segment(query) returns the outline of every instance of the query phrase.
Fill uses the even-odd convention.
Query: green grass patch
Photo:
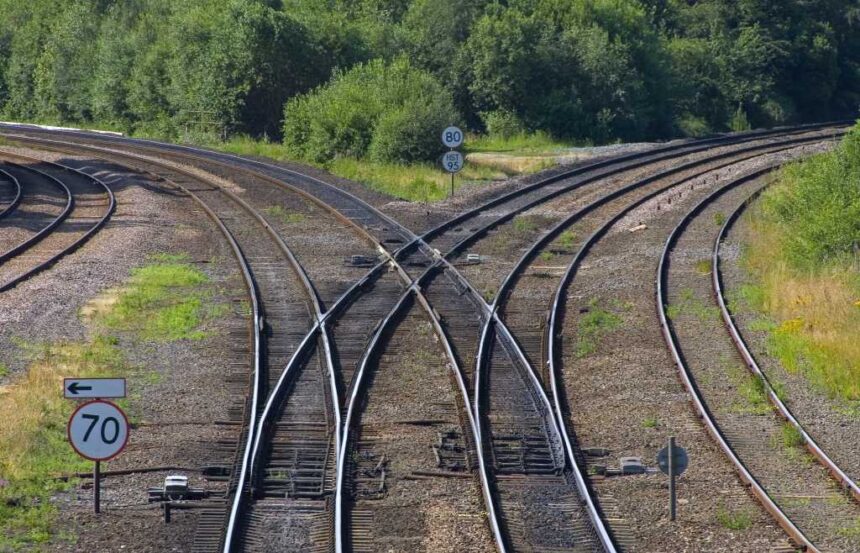
[[[720,525],[730,530],[738,531],[742,531],[751,527],[753,520],[753,513],[746,509],[733,509],[720,505],[717,510],[716,516]]]
[[[0,363],[0,379],[9,375],[11,371],[8,366],[2,363]]]
[[[716,226],[721,227],[725,224],[727,218],[725,214],[721,212],[716,212],[713,217],[715,222]]]
[[[55,538],[57,509],[50,499],[53,495],[72,488],[77,482],[62,482],[53,477],[59,474],[88,470],[92,464],[79,457],[67,443],[65,429],[66,422],[76,403],[63,399],[59,377],[107,377],[127,373],[127,367],[115,339],[102,336],[87,342],[44,344],[22,344],[30,361],[28,368],[5,389],[0,404],[0,474],[6,484],[0,486],[0,551],[30,550]]]
[[[204,321],[219,313],[218,309],[203,307],[211,297],[208,277],[189,263],[184,256],[163,254],[153,257],[153,262],[133,270],[128,285],[121,289],[116,300],[107,311],[95,313],[95,321],[104,328],[135,333],[142,339],[155,341],[198,340],[207,336],[200,328]]]
[[[783,425],[781,429],[781,443],[787,448],[798,448],[804,446],[805,441],[801,433],[792,425],[786,422]]]
[[[555,258],[555,254],[550,251],[543,251],[539,256],[540,260],[545,262],[549,262],[553,260]]]
[[[575,354],[577,358],[582,358],[596,351],[600,338],[620,326],[622,321],[621,317],[616,314],[598,307],[596,300],[592,300],[589,304],[589,310],[580,317],[577,327],[577,339],[575,349]]]
[[[860,538],[860,518],[856,518],[852,525],[842,527],[837,530],[837,535],[848,538]]]
[[[427,163],[402,164],[375,162],[350,158],[338,158],[326,165],[326,169],[338,176],[359,182],[376,191],[401,199],[412,201],[432,202],[446,199],[450,196],[451,177],[437,166]],[[454,179],[455,191],[467,182],[500,180],[508,176],[498,170],[488,167],[467,163],[461,172],[456,174]]]
[[[557,247],[568,251],[572,249],[575,243],[576,237],[574,232],[570,230],[566,230],[561,233],[556,240],[555,244]]]
[[[644,428],[656,428],[659,423],[658,419],[655,417],[647,417],[642,420],[641,426]]]
[[[765,415],[772,412],[772,408],[768,400],[765,383],[762,379],[755,375],[750,373],[745,367],[732,365],[727,370],[728,375],[736,387],[740,395],[743,399],[743,403],[734,405],[734,411],[759,415]]]
[[[279,205],[265,207],[264,212],[285,224],[295,224],[303,222],[307,219],[304,214],[290,211]]]
[[[683,315],[691,315],[703,322],[716,321],[720,320],[720,311],[718,307],[706,304],[696,297],[694,291],[689,289],[685,289],[681,291],[679,300],[667,306],[666,311],[667,315],[670,320],[674,320]]]
[[[544,132],[527,133],[523,132],[507,136],[489,135],[471,136],[465,143],[464,147],[469,152],[493,152],[519,155],[556,153],[576,145],[571,142],[561,141],[553,138]]]
[[[712,267],[712,259],[703,259],[695,262],[695,268],[696,272],[702,275],[710,275]]]

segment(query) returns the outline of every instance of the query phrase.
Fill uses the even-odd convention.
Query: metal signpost
[[[129,424],[125,413],[113,403],[99,399],[80,404],[70,417],[67,427],[67,435],[70,443],[77,453],[87,459],[94,461],[94,513],[100,513],[100,462],[109,460],[117,456],[125,448],[129,434]],[[100,384],[86,382],[82,380],[67,379],[69,383],[64,385],[64,392],[67,397],[80,397],[75,394],[93,393]],[[104,391],[110,393],[119,393],[116,382],[112,384],[104,384]],[[112,379],[122,381],[121,394],[125,395],[125,379]]]
[[[675,436],[669,438],[668,445],[659,451],[657,455],[657,461],[661,471],[669,476],[669,505],[670,521],[676,520],[676,500],[675,477],[680,475],[688,468],[689,460],[686,450],[682,447],[675,445]]]
[[[463,155],[454,149],[460,146],[464,140],[464,134],[458,127],[452,126],[448,126],[442,133],[441,138],[443,144],[452,150],[442,156],[442,163],[443,169],[451,174],[451,196],[454,196],[454,175],[463,168],[465,161]]]

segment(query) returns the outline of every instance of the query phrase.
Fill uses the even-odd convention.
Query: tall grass
[[[0,391],[0,463],[0,491],[0,551],[17,550],[27,545],[42,543],[51,539],[53,522],[56,516],[56,508],[50,499],[53,494],[69,488],[71,483],[56,480],[53,475],[86,470],[90,465],[77,456],[66,441],[65,423],[75,404],[62,398],[62,377],[103,377],[117,374],[125,363],[114,340],[100,336],[91,342],[25,345],[32,360],[27,372]]]
[[[860,342],[856,338],[860,329],[860,265],[854,249],[860,241],[860,132],[856,128],[835,151],[791,166],[781,172],[780,181],[763,195],[760,202],[749,211],[746,226],[744,264],[756,282],[744,288],[741,294],[744,303],[766,315],[770,320],[768,346],[771,354],[778,358],[787,370],[804,374],[813,385],[833,397],[854,402],[860,401]]]

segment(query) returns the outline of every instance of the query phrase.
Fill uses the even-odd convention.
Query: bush
[[[401,58],[389,64],[378,60],[356,66],[347,72],[336,75],[330,83],[311,92],[289,101],[285,106],[284,143],[291,154],[310,161],[325,163],[337,157],[370,157],[377,161],[406,162],[431,159],[445,150],[438,138],[442,129],[458,120],[451,96],[429,73],[413,68],[407,59]]]
[[[782,172],[782,183],[764,193],[763,210],[783,231],[783,248],[788,260],[797,268],[808,268],[852,255],[860,243],[860,149],[860,126],[855,126],[834,152],[817,156],[803,162],[791,165]]]
[[[494,111],[482,113],[481,117],[487,129],[487,131],[491,136],[506,139],[526,133],[525,126],[519,117],[513,112],[505,110]]]

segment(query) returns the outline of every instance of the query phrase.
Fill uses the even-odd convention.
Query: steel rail
[[[11,162],[7,161],[4,163],[18,168],[26,172],[32,172],[37,174],[51,182],[53,186],[59,188],[61,192],[65,194],[66,202],[60,214],[55,217],[48,225],[41,229],[36,233],[5,252],[0,253],[0,264],[4,263],[10,259],[25,251],[42,240],[68,217],[74,207],[75,202],[71,191],[66,184],[55,177],[41,171]]]
[[[108,198],[108,208],[99,220],[92,227],[69,246],[32,268],[0,285],[0,293],[12,288],[42,271],[52,266],[63,257],[72,253],[82,246],[98,232],[109,221],[116,209],[116,200],[112,189],[101,179],[60,163],[43,161],[23,155],[15,154],[15,156],[45,163],[67,172],[72,172],[101,186],[105,191]]]
[[[681,379],[688,392],[699,417],[714,440],[732,464],[740,478],[774,519],[793,540],[808,551],[815,552],[819,551],[805,535],[778,506],[742,462],[726,439],[704,401],[680,351],[674,330],[669,323],[666,311],[667,300],[666,283],[668,275],[668,259],[670,251],[685,228],[704,208],[716,198],[732,188],[765,176],[781,165],[777,163],[745,174],[722,186],[696,204],[681,220],[666,240],[657,270],[655,298],[662,334],[678,370]]]
[[[545,409],[548,408],[547,414],[553,427],[550,431],[554,431],[557,438],[558,447],[563,447],[563,441],[557,420],[553,415],[552,407],[547,398],[543,389],[540,385],[539,381],[516,341],[510,333],[506,326],[496,313],[492,312],[490,314],[490,318],[495,318],[495,322],[502,331],[505,336],[509,346],[512,346],[515,350],[515,355],[526,369],[532,381],[533,386],[532,387],[533,391],[538,391],[543,396]],[[442,261],[447,267],[457,274],[462,281],[461,284],[465,285],[465,288],[469,290],[473,297],[479,301],[479,304],[483,306],[486,311],[487,309],[487,304],[468,282],[460,276],[458,271],[452,267],[444,257]],[[430,252],[434,251],[419,237],[412,236],[412,240],[404,247],[394,254],[398,256],[409,247],[416,244],[426,247]],[[476,439],[480,445],[481,436],[480,421],[472,431],[476,435]],[[501,535],[497,533],[496,538],[501,550],[504,547]],[[336,511],[336,523],[342,523],[340,512]],[[491,524],[495,529],[498,525],[497,521],[493,517],[491,520]],[[341,532],[336,530],[336,540],[341,539]],[[529,205],[533,205],[542,201],[546,201],[546,198],[541,198],[540,200],[533,202]],[[260,439],[260,434],[257,434],[257,439]],[[517,195],[524,193],[521,190]],[[500,220],[494,223],[499,224]],[[442,340],[446,339],[445,337],[441,337]],[[492,503],[487,506],[492,507]],[[288,370],[284,373],[289,374]],[[403,270],[400,268],[399,272]],[[487,490],[485,490],[485,496],[486,494]],[[396,225],[395,222],[392,226]],[[625,170],[626,168],[619,170]]]
[[[287,258],[293,270],[300,280],[313,308],[314,328],[318,327],[322,318],[322,312],[318,294],[307,276],[306,272],[290,249],[264,217],[245,201],[234,193],[216,185],[213,189],[222,193],[252,216],[275,241],[281,251]],[[255,450],[254,445],[259,439],[255,431],[249,431],[241,471],[242,475],[231,507],[229,520],[225,535],[225,552],[229,551],[235,538],[235,527],[245,498],[244,491],[246,480],[245,474],[248,474],[247,482],[253,485],[249,468]],[[134,154],[110,151],[110,155],[127,158],[157,166],[180,174],[194,181],[210,185],[205,179],[179,168],[167,166]],[[251,428],[256,428],[256,415],[260,401],[261,374],[259,370],[259,353],[255,357],[254,383],[252,393]],[[173,180],[148,170],[141,170],[146,174],[169,183],[192,197],[202,205],[206,205],[196,194]],[[333,362],[327,333],[323,333],[326,360],[328,367],[330,386],[335,388]],[[340,408],[336,404],[330,407],[336,419],[335,432],[337,441],[339,437]],[[261,328],[265,319],[259,307],[259,303],[256,298],[255,319]],[[223,227],[223,223],[209,207],[205,206],[206,214],[215,215],[217,223]],[[286,370],[282,374],[279,382],[284,381]],[[74,145],[86,149],[100,149]],[[255,339],[255,351],[259,350]],[[229,239],[236,241],[231,233]],[[93,179],[91,175],[78,171]],[[255,332],[259,333],[260,327]]]
[[[341,296],[336,303],[323,316],[322,320],[317,322],[309,332],[309,335],[321,329],[327,334],[327,322],[350,299],[352,294],[368,282],[374,273],[379,273],[389,262],[394,265],[402,279],[411,286],[412,281],[396,260],[410,248],[419,244],[420,238],[410,233],[411,237],[408,243],[393,253],[389,252],[364,228],[348,217],[340,217],[351,225],[355,227],[364,235],[375,243],[381,253],[385,256],[386,260],[378,264]],[[41,144],[46,143],[53,145],[54,149],[62,149],[77,148],[104,154],[138,158],[134,155],[92,146],[76,144],[72,145],[59,143],[53,140],[35,139],[28,137],[22,137],[22,140],[36,142]],[[497,544],[502,552],[504,551],[503,542],[492,504],[488,504],[487,507],[491,524]],[[318,204],[325,207],[327,211],[336,212],[333,207],[314,196],[309,196],[308,193],[292,186],[288,183],[277,181],[279,185],[313,199]],[[293,367],[300,360],[300,356],[294,354],[281,376],[276,386],[278,390],[285,385],[287,376],[293,372]],[[459,369],[449,343],[449,338],[443,333],[439,335],[440,340],[445,344],[452,370]],[[479,462],[485,498],[489,496],[486,479],[486,470],[481,456]],[[374,207],[366,206],[379,216],[405,232],[409,232],[391,219],[379,212]],[[434,320],[436,318],[426,298],[421,297],[420,302]],[[265,411],[267,415],[272,412],[273,402],[267,402]],[[258,448],[260,444],[255,433],[249,435],[249,439],[257,443]],[[251,454],[255,461],[259,458],[256,454],[257,449],[252,445]],[[243,462],[243,471],[250,470],[251,462]],[[468,405],[468,398],[465,394],[462,399],[466,406],[466,410],[470,411]],[[337,398],[336,387],[332,383],[333,398]],[[144,161],[153,164],[159,164],[155,161],[144,159]],[[356,202],[366,205],[359,198],[354,198]],[[231,515],[231,524],[235,524],[235,517]],[[462,381],[462,374],[457,373],[457,378]],[[476,291],[472,290],[473,295],[480,298]],[[441,330],[441,326],[433,325],[437,330]],[[461,392],[465,393],[465,387],[461,387]],[[338,408],[335,415],[340,416]],[[453,269],[452,265],[446,264],[449,268]],[[343,442],[344,438],[342,436],[339,441]],[[303,343],[308,341],[307,335]],[[459,277],[465,284],[465,279]],[[472,428],[473,435],[476,429]],[[229,550],[225,548],[225,553]]]
[[[729,230],[749,205],[767,188],[763,187],[754,192],[745,202],[732,212],[722,226],[714,242],[712,254],[712,287],[726,327],[736,348],[751,372],[763,384],[769,400],[781,417],[799,432],[807,449],[831,474],[845,490],[849,491],[854,500],[860,502],[860,489],[854,480],[839,467],[823,450],[803,427],[779,397],[767,376],[761,369],[737,327],[724,296],[720,257],[721,246]]]
[[[630,192],[674,174],[688,170],[694,167],[728,157],[734,157],[753,150],[765,149],[774,150],[767,153],[789,149],[782,143],[756,147],[746,150],[719,154],[706,159],[683,164],[639,180],[605,195],[590,203],[563,219],[547,232],[523,254],[515,266],[508,274],[499,289],[491,306],[492,312],[497,313],[504,306],[507,294],[519,274],[538,253],[544,247],[566,228],[585,215],[603,205]],[[554,341],[551,337],[548,355],[555,417],[562,436],[564,446],[574,475],[577,488],[586,505],[593,525],[602,541],[612,540],[601,518],[593,497],[581,468],[577,462],[572,443],[561,409],[562,404],[556,381],[557,375],[555,359]],[[670,189],[708,173],[759,155],[755,154],[704,170],[663,187],[649,194],[612,219],[606,229],[635,207]],[[474,404],[477,413],[480,396],[480,378],[485,359],[483,352],[487,344],[490,324],[486,323],[483,328],[478,357],[478,368],[476,368],[476,389]],[[552,311],[548,332],[549,336],[554,337],[559,305],[557,292]],[[568,267],[568,279],[572,277],[571,267],[578,265],[579,255]],[[597,236],[592,236],[590,242],[596,241]],[[796,143],[797,139],[785,143]],[[562,279],[563,285],[566,279]]]
[[[261,306],[259,289],[244,253],[232,234],[215,212],[195,194],[185,187],[174,182],[167,182],[183,191],[196,202],[213,221],[227,240],[240,266],[244,282],[251,300],[253,323],[253,347],[254,355],[252,379],[252,388],[250,410],[246,401],[246,411],[242,419],[247,419],[246,427],[248,432],[248,440],[242,454],[242,466],[247,466],[250,459],[250,447],[254,432],[254,419],[257,411],[260,393],[259,384],[261,364],[262,339],[261,332],[264,322]],[[228,516],[228,521],[224,538],[226,544],[232,542],[239,514],[239,506],[233,501]],[[246,484],[246,471],[240,470],[238,480],[233,489],[236,495],[241,495]]]
[[[388,217],[382,214],[374,208],[366,204],[361,200],[352,195],[318,179],[301,174],[282,167],[255,161],[248,160],[240,157],[226,154],[219,154],[199,149],[180,146],[175,149],[183,149],[207,154],[207,157],[214,156],[218,156],[237,160],[248,164],[261,166],[283,172],[291,173],[302,178],[309,179],[315,182],[337,191],[340,195],[349,197],[370,211],[379,218],[391,225],[402,232],[405,231],[410,239],[409,243],[395,253],[399,256],[404,250],[417,244],[425,246],[432,252],[433,251],[422,239],[408,232],[401,226]],[[753,132],[745,139],[750,140],[758,139],[771,134],[778,134],[786,131],[780,130]],[[501,320],[494,314],[500,327],[516,349],[519,350],[518,345],[509,332]],[[821,125],[809,125],[799,129],[795,129],[794,132],[806,132],[813,129],[827,127],[826,123]],[[480,296],[467,282],[463,282],[475,298],[480,300],[481,303],[486,306],[486,302]],[[714,142],[732,142],[738,140],[733,136],[714,140]],[[342,216],[347,219],[355,226],[364,231],[364,234],[370,234],[354,221],[348,217]],[[317,198],[317,203],[320,203],[330,211],[336,209]],[[459,273],[444,259],[443,264],[453,271]],[[283,186],[289,186],[288,183],[278,182]],[[524,357],[521,351],[517,351],[519,356]],[[616,160],[610,160],[602,163],[608,163]],[[460,276],[461,282],[466,280]],[[448,338],[442,337],[443,342]],[[235,170],[236,166],[230,166]],[[255,176],[263,176],[255,173]],[[429,304],[426,304],[426,308],[429,308]],[[676,148],[674,147],[668,147],[667,149]],[[430,309],[431,317],[432,315],[432,309]],[[564,178],[564,175],[557,178]],[[375,238],[374,242],[379,243]],[[426,300],[421,304],[425,304]],[[653,154],[653,151],[648,152]],[[523,192],[519,191],[520,195]],[[389,258],[394,259],[394,257]]]
[[[0,218],[2,218],[13,212],[20,202],[22,191],[20,183],[13,175],[0,168],[0,175],[2,175],[12,183],[15,190],[15,195],[12,201],[0,211]]]

